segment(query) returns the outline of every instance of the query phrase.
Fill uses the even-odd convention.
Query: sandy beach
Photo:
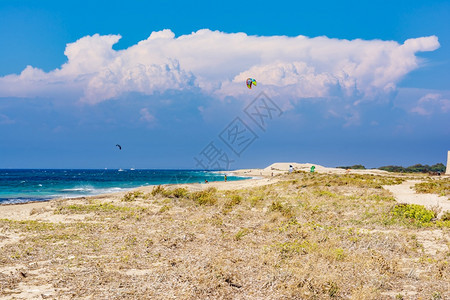
[[[274,299],[299,297],[307,299],[317,296],[362,299],[391,299],[400,294],[408,298],[438,294],[449,298],[448,286],[450,271],[448,261],[450,234],[445,222],[423,227],[391,213],[396,203],[420,204],[437,211],[436,218],[440,218],[450,207],[449,196],[416,193],[412,188],[415,184],[426,181],[449,181],[448,177],[431,178],[390,173],[378,170],[346,170],[306,163],[275,163],[265,168],[232,171],[234,175],[256,177],[247,180],[198,184],[168,185],[159,190],[154,186],[141,187],[133,191],[72,199],[55,199],[50,201],[0,206],[0,284],[0,299],[19,299],[128,298],[132,299],[259,298]],[[364,276],[343,266],[366,271]],[[295,172],[289,173],[290,164]],[[309,171],[315,165],[315,173]]]
[[[375,300],[450,300],[450,0],[442,1],[278,1],[66,1],[0,1],[0,166],[0,300],[27,299],[121,299],[320,300],[324,299]]]

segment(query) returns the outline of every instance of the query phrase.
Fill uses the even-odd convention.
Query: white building
[[[446,172],[445,174],[448,175],[450,175],[450,151],[448,151],[447,163]]]

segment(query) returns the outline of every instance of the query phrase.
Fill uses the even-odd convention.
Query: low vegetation
[[[422,205],[410,204],[396,204],[391,211],[392,215],[403,221],[405,220],[411,222],[415,222],[419,225],[430,224],[431,221],[436,218],[436,214],[432,211],[427,209]]]
[[[293,183],[301,183],[300,185],[301,187],[316,186],[324,186],[328,187],[335,186],[350,186],[364,188],[377,188],[381,189],[383,185],[394,185],[402,183],[405,179],[400,177],[386,176],[381,176],[362,174],[343,174],[345,175],[331,174],[307,173],[298,172],[295,174],[302,174],[301,181],[298,179],[294,179]]]
[[[414,185],[414,188],[417,193],[426,193],[437,194],[437,195],[450,197],[450,178],[445,178],[447,179],[435,180],[429,180],[424,182],[418,183]]]
[[[387,171],[391,172],[410,173],[445,173],[446,168],[444,164],[442,163],[438,163],[436,164],[431,166],[427,165],[418,164],[407,167],[397,166],[391,166],[393,165],[380,167],[378,169]]]
[[[347,169],[358,169],[362,170],[366,169],[365,166],[358,164],[359,165],[345,166],[340,166],[336,168]]]
[[[338,175],[296,172],[280,176],[278,183],[249,189],[224,191],[213,188],[194,190],[186,188],[157,186],[146,192],[129,192],[119,199],[92,198],[75,202],[61,201],[53,204],[53,217],[68,217],[65,222],[0,220],[0,295],[7,298],[21,297],[17,294],[22,286],[46,287],[51,298],[140,299],[389,299],[403,298],[442,299],[450,298],[448,287],[450,280],[449,249],[450,215],[445,213],[438,219],[435,212],[419,205],[398,204],[382,186],[402,183],[403,177],[348,174]],[[41,213],[37,212],[32,217],[39,217]],[[15,241],[12,236],[21,237]]]

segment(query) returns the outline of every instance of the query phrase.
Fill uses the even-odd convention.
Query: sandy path
[[[434,194],[422,194],[416,193],[414,189],[412,188],[416,183],[420,183],[422,181],[414,180],[408,180],[399,185],[394,185],[384,186],[384,188],[390,191],[394,196],[397,201],[401,203],[416,204],[423,205],[429,208],[433,206],[438,206],[442,208],[441,214],[445,211],[450,211],[450,201],[447,197],[441,196]]]

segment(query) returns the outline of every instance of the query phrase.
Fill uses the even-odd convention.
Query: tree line
[[[410,173],[431,173],[429,172],[438,173],[444,173],[446,168],[444,164],[442,163],[438,163],[430,166],[428,165],[417,164],[407,167],[393,165],[383,166],[376,169],[378,169],[387,171],[391,172]],[[340,166],[336,168],[349,169],[366,169],[364,165],[358,164],[359,165],[347,166]]]

